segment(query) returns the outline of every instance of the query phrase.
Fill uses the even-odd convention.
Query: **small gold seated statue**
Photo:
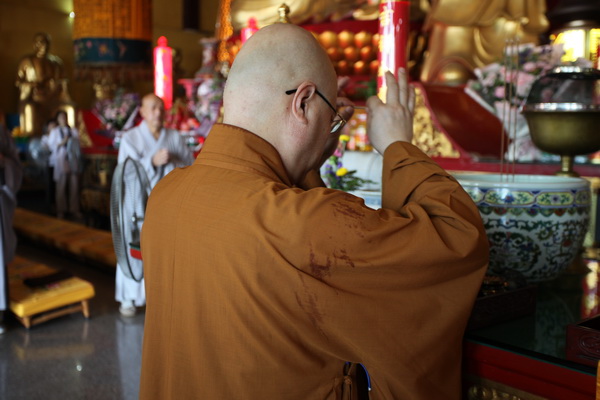
[[[44,123],[54,116],[58,110],[66,111],[69,124],[75,126],[75,111],[73,103],[69,95],[62,60],[58,57],[49,53],[51,40],[49,35],[45,33],[37,33],[34,37],[34,53],[23,57],[18,66],[16,85],[20,89],[19,104],[20,128],[24,135],[29,136],[42,136]]]

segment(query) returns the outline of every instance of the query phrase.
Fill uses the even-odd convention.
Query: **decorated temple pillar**
[[[152,75],[152,0],[74,0],[73,4],[76,17],[74,23],[73,34],[75,57],[75,77],[79,79],[89,79],[94,81],[95,91],[102,96],[110,95],[112,86],[116,84],[120,85],[127,81],[138,80],[150,80]]]

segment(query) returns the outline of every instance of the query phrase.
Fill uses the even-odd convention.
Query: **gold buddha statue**
[[[484,1],[462,0],[432,0],[431,8],[425,23],[425,28],[429,33],[429,41],[420,78],[424,82],[457,85],[465,83],[473,76],[473,69],[501,60],[506,41],[518,39],[520,43],[531,43],[538,44],[538,36],[549,29],[549,23],[545,15],[546,7],[545,0],[488,0]]]
[[[42,135],[44,124],[55,115],[57,111],[62,110],[66,112],[70,126],[75,126],[75,111],[72,100],[69,95],[62,60],[58,57],[49,53],[51,38],[47,33],[37,33],[34,37],[34,53],[23,57],[18,66],[16,84],[20,91],[19,100],[20,128],[24,135]]]

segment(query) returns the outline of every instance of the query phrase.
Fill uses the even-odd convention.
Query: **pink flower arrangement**
[[[165,127],[184,132],[194,131],[200,127],[200,123],[189,109],[185,102],[181,99],[177,99],[170,110],[166,114]]]
[[[547,156],[534,146],[531,140],[527,123],[524,117],[518,110],[526,101],[532,87],[537,78],[545,74],[552,69],[562,64],[561,59],[564,54],[563,45],[548,45],[536,46],[532,44],[521,45],[508,47],[504,60],[474,70],[477,80],[469,81],[464,90],[480,104],[498,117],[503,123],[510,140],[509,147],[505,157],[510,161],[534,161],[542,159]],[[585,59],[580,59],[571,64],[588,68],[592,63]]]
[[[507,51],[507,59],[511,59],[511,65],[505,65],[505,61],[488,65],[474,70],[477,80],[468,81],[467,88],[481,97],[489,105],[493,108],[497,107],[496,103],[508,100],[512,106],[520,106],[525,101],[534,82],[537,78],[556,66],[561,64],[561,58],[564,53],[562,45],[550,45],[536,46],[532,44],[515,45],[513,52]]]
[[[131,120],[134,115],[137,111],[140,105],[140,99],[138,93],[126,93],[122,90],[119,90],[113,99],[106,99],[97,101],[92,111],[95,113],[105,126],[107,130],[121,130],[128,127],[125,126],[127,122]]]

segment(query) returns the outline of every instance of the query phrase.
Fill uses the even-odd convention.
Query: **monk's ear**
[[[303,82],[297,89],[293,95],[292,106],[292,115],[295,119],[304,124],[308,124],[308,118],[307,113],[309,101],[312,97],[316,95],[316,85],[310,82]]]

